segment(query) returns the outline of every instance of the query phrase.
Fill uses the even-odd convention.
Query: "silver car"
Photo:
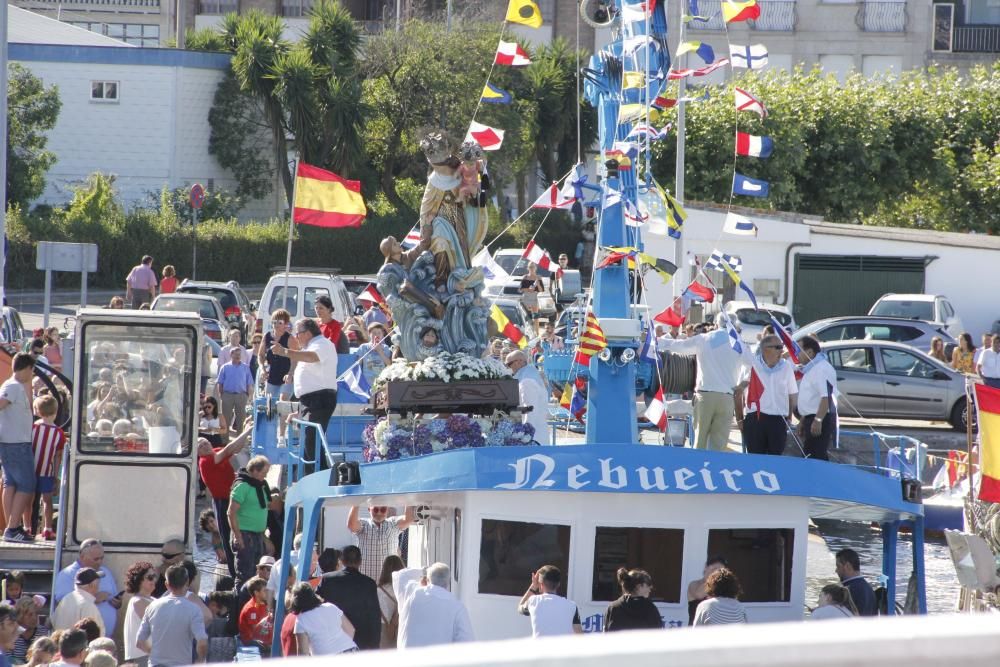
[[[929,322],[896,317],[844,316],[817,320],[797,330],[792,336],[796,341],[807,335],[813,335],[823,343],[844,340],[870,340],[898,342],[925,352],[930,350],[931,340],[935,337],[941,338],[944,344],[946,357],[950,358],[952,352],[958,343],[944,328]]]
[[[887,341],[860,340],[827,342],[821,346],[836,371],[839,391],[838,410],[841,415],[852,416],[948,421],[957,430],[966,430],[966,376],[921,352],[903,344]]]

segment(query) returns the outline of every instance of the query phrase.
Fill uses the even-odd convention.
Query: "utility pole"
[[[185,49],[185,7],[184,0],[177,0],[176,11],[176,43],[178,49]]]
[[[686,77],[679,78],[677,110],[677,129],[674,196],[680,204],[684,205],[685,153],[685,113]],[[674,251],[674,263],[680,275],[680,279],[672,281],[674,297],[678,297],[688,282],[689,278],[686,274],[687,270],[684,255],[683,231],[675,240]],[[686,39],[686,24],[683,19],[687,2],[679,2],[679,39],[678,44],[682,44]],[[676,69],[684,69],[687,55],[681,54]]]
[[[5,0],[0,5],[0,34],[2,34],[2,46],[0,46],[0,91],[2,91],[0,106],[0,195],[0,243],[2,243],[2,252],[0,252],[0,306],[4,305],[6,283],[5,279],[7,246],[6,223],[6,201],[7,163],[6,159],[8,138],[8,6]]]

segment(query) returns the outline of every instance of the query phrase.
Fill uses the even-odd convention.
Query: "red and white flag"
[[[713,63],[700,68],[688,68],[677,70],[670,70],[667,75],[668,80],[677,80],[691,76],[698,77],[703,77],[729,64],[729,58],[723,58]]]
[[[495,64],[517,67],[529,65],[531,61],[524,49],[516,42],[508,42],[500,41],[495,58]]]
[[[544,249],[534,243],[534,241],[529,241],[523,252],[522,257],[535,264],[538,268],[555,273],[557,277],[561,277],[563,272],[561,267],[556,263],[552,261],[548,252]]]
[[[504,135],[504,130],[494,128],[472,121],[464,141],[476,141],[484,151],[491,151],[498,150],[501,146]]]
[[[649,421],[657,426],[661,432],[666,431],[668,415],[663,395],[662,387],[660,387],[644,413],[645,416]]]
[[[572,185],[567,181],[567,186],[563,186],[562,190],[558,189],[556,183],[552,183],[532,205],[532,208],[565,209],[570,209],[576,201]]]
[[[418,222],[408,233],[401,243],[401,247],[406,251],[415,247],[421,242],[421,238],[420,226]]]
[[[387,305],[384,298],[373,284],[369,284],[358,296],[356,300],[359,301],[366,301],[375,303],[386,308]]]
[[[762,119],[767,117],[767,110],[761,101],[748,92],[738,88],[734,88],[735,102],[735,106],[738,111],[752,111],[758,114]]]

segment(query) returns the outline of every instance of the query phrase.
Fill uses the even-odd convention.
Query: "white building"
[[[877,298],[886,292],[935,294],[947,296],[976,342],[1000,316],[1000,289],[988,278],[1000,259],[1000,238],[983,235],[829,223],[814,217],[758,211],[754,209],[733,209],[754,221],[760,229],[757,238],[722,233],[726,208],[698,203],[687,206],[688,217],[684,225],[683,251],[687,265],[678,271],[673,282],[663,287],[657,277],[648,278],[649,304],[654,313],[670,306],[675,286],[681,290],[695,275],[694,257],[703,262],[716,249],[743,259],[742,279],[751,286],[759,300],[788,306],[799,325],[827,316],[865,314]],[[659,257],[674,258],[674,240],[644,234],[647,251]],[[727,300],[746,298],[722,272],[711,271],[708,275]]]
[[[55,128],[47,133],[48,147],[58,159],[46,176],[46,190],[36,203],[65,204],[72,196],[72,189],[96,171],[115,175],[117,190],[126,206],[149,203],[149,193],[200,183],[208,189],[235,189],[236,181],[208,152],[210,129],[208,118],[217,85],[229,67],[229,56],[223,54],[137,47],[10,6],[9,58],[27,67],[48,86],[57,85],[62,106]],[[280,199],[274,191],[267,201],[255,202],[242,212],[247,216],[268,217],[281,213]]]

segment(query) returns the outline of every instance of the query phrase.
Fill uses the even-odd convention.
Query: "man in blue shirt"
[[[237,433],[242,432],[248,398],[252,395],[254,384],[253,378],[248,364],[242,359],[242,347],[233,347],[230,352],[230,361],[222,366],[218,371],[216,390],[220,402],[222,413],[229,424]]]
[[[860,616],[877,616],[878,608],[875,594],[870,584],[860,575],[860,562],[858,554],[853,549],[842,549],[835,554],[835,564],[836,572],[840,579],[842,585],[848,588]]]

